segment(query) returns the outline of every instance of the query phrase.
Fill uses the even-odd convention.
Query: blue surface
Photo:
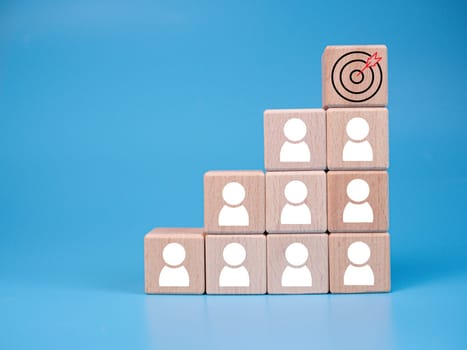
[[[0,5],[0,349],[199,349],[306,349],[349,348],[368,349],[459,348],[467,344],[467,244],[465,216],[467,211],[466,4],[461,1],[345,1],[323,2],[276,1],[246,2],[167,1],[2,1]],[[319,107],[321,103],[321,52],[327,44],[384,43],[389,47],[390,131],[391,160],[390,185],[393,293],[377,295],[271,296],[146,296],[143,292],[143,235],[154,226],[203,226],[202,174],[209,169],[255,169],[263,167],[262,111],[267,108]]]

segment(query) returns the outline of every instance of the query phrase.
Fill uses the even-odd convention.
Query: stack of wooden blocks
[[[145,287],[147,293],[218,294],[290,294],[383,292],[390,291],[390,253],[388,227],[388,174],[387,48],[382,45],[366,46],[330,46],[325,49],[322,59],[323,109],[265,110],[264,115],[265,174],[261,171],[212,171],[204,174],[205,229],[156,228],[145,236]]]

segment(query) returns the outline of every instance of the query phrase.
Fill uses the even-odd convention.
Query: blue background
[[[467,277],[467,213],[466,3],[461,1],[234,1],[4,1],[0,5],[0,349],[103,349],[211,349],[266,348],[277,349],[340,348],[379,349],[392,348],[458,348],[466,345]],[[143,235],[154,226],[203,226],[202,175],[209,169],[263,169],[263,140],[262,111],[267,108],[321,107],[321,53],[327,44],[384,43],[389,47],[390,193],[393,292],[389,294],[298,296],[145,296],[143,272]]]

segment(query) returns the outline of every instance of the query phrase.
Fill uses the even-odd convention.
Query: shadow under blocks
[[[387,48],[383,45],[364,45],[360,46],[327,46],[322,56],[322,108],[278,109],[264,111],[264,170],[207,171],[204,176],[204,228],[155,228],[144,237],[145,271],[145,292],[152,294],[295,294],[388,292],[391,288],[388,169],[389,163],[387,61]]]

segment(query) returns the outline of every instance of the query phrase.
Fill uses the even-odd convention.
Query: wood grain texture
[[[328,293],[329,289],[328,268],[328,234],[315,234],[271,234],[267,235],[267,258],[268,290],[268,294],[299,294]],[[282,286],[282,278],[288,266],[293,269],[286,257],[286,250],[292,243],[301,243],[308,249],[308,258],[303,266],[306,266],[310,272],[311,278],[311,286]]]
[[[205,270],[204,247],[204,238],[203,229],[199,228],[155,228],[147,234],[144,239],[144,256],[145,278],[145,293],[168,294],[203,294],[205,290]],[[185,267],[189,276],[189,286],[185,287],[175,287],[159,286],[159,279],[162,269],[167,265],[164,261],[163,256],[163,249],[170,243],[179,243],[184,247],[186,255],[184,260],[181,266]]]
[[[366,45],[362,46],[327,46],[322,56],[322,80],[323,108],[338,107],[369,107],[386,106],[388,101],[387,68],[387,48],[383,45]],[[368,59],[375,54],[382,59],[374,66],[365,68]],[[363,74],[358,72],[363,70]]]
[[[390,239],[388,233],[341,233],[337,234],[330,234],[329,239],[330,289],[332,293],[353,293],[376,292],[388,292],[391,288],[390,265]],[[355,242],[364,242],[371,249],[371,254],[367,263],[360,265],[360,267],[367,265],[370,266],[374,276],[374,285],[344,285],[344,276],[349,265],[353,265],[348,256],[348,247]]]
[[[326,173],[323,171],[297,171],[295,172],[268,172],[266,175],[266,231],[269,233],[288,233],[325,232],[327,228],[326,201]],[[309,208],[311,216],[311,224],[281,224],[281,212],[288,203],[285,193],[285,188],[290,181],[298,180],[305,184],[308,193],[303,203]]]
[[[389,164],[388,137],[388,110],[385,108],[331,108],[326,111],[327,117],[327,167],[331,170],[366,170],[387,169]],[[353,160],[346,162],[343,158],[344,147],[355,145],[361,145],[366,142],[372,152],[373,159],[364,161]],[[361,140],[355,141],[350,138],[346,129],[349,122],[355,118],[363,118],[369,127],[369,131],[368,136]]]
[[[206,292],[209,294],[266,294],[266,235],[261,235],[206,235],[205,245],[206,257]],[[227,286],[229,287],[219,287],[219,280],[222,269],[227,266],[226,262],[223,255],[224,249],[229,243],[238,243],[242,245],[246,252],[246,257],[241,265],[248,271],[249,279],[249,286],[239,287]]]
[[[264,113],[264,139],[265,167],[267,171],[306,170],[324,170],[326,167],[326,130],[325,113],[323,109],[284,109],[280,110],[266,110]],[[284,126],[291,118],[297,118],[303,121],[306,127],[306,132],[303,140],[310,152],[310,161],[300,162],[281,161],[280,157],[281,149],[288,140],[284,131]]]
[[[210,171],[205,174],[204,179],[204,217],[205,233],[215,233],[221,234],[234,233],[265,233],[265,177],[263,171]],[[219,226],[219,216],[222,209],[226,204],[223,197],[223,190],[226,185],[232,182],[237,182],[241,184],[245,191],[245,197],[241,205],[247,210],[249,221],[247,226]]]
[[[388,175],[386,171],[329,171],[327,174],[327,190],[328,196],[327,200],[328,208],[328,231],[332,233],[337,232],[386,232],[389,228],[388,182]],[[351,201],[347,193],[349,183],[355,179],[360,179],[366,181],[369,187],[369,196],[363,201],[355,204],[369,203],[373,214],[373,222],[343,222],[344,211],[348,203],[356,203]]]

